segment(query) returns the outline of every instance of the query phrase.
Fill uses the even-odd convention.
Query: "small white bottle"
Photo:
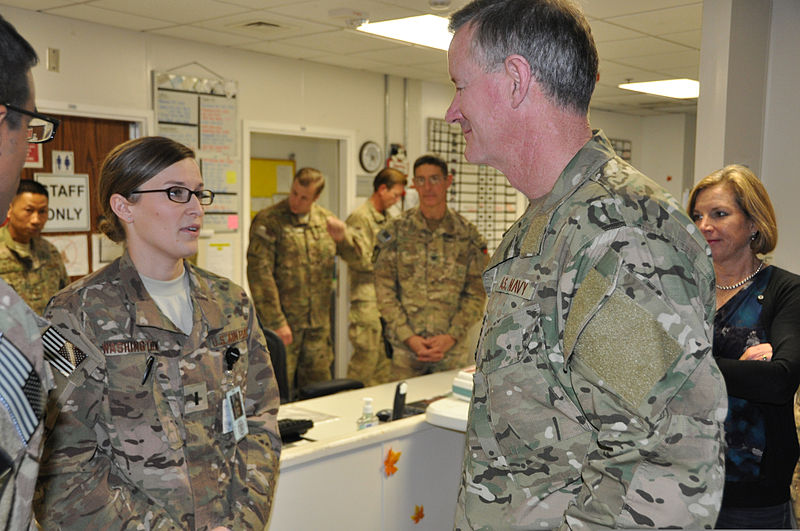
[[[360,430],[374,426],[380,422],[378,418],[373,411],[372,397],[363,397],[363,405],[362,414],[357,421],[357,429]]]

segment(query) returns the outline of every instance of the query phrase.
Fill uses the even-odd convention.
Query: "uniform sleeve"
[[[63,289],[65,287],[70,283],[68,274],[65,267],[63,261],[59,259],[58,261],[59,277],[59,289]]]
[[[365,244],[359,233],[347,227],[345,234],[345,238],[340,242],[336,242],[337,254],[343,258],[348,264],[352,262],[359,262],[364,254],[363,248]]]
[[[273,223],[266,222],[261,216],[256,216],[250,229],[249,242],[247,254],[247,276],[251,294],[260,324],[270,329],[275,330],[288,324],[281,308],[278,290],[274,275],[280,234],[280,229]]]
[[[484,310],[486,295],[482,279],[482,275],[488,262],[487,245],[486,241],[477,231],[472,229],[468,243],[468,262],[465,280],[459,299],[458,308],[452,320],[447,333],[458,340],[465,337],[469,328],[479,320]]]
[[[274,373],[261,329],[253,317],[255,311],[251,305],[249,314],[248,331],[248,345],[249,361],[247,379],[247,393],[245,405],[248,419],[248,435],[238,443],[238,450],[245,454],[245,459],[239,460],[236,475],[233,479],[230,492],[232,497],[230,505],[233,509],[231,521],[222,524],[233,530],[242,529],[263,529],[269,519],[279,472],[279,460],[281,444],[276,421],[279,404],[279,393]]]
[[[349,231],[356,235],[357,239],[361,242],[361,252],[355,260],[352,256],[343,257],[347,263],[349,268],[356,271],[365,272],[369,272],[373,271],[372,253],[374,249],[370,247],[368,243],[371,239],[366,236],[371,235],[372,229],[369,225],[368,221],[361,216],[351,215],[345,220]]]
[[[127,482],[122,481],[113,474],[111,461],[101,449],[109,445],[108,439],[99,427],[102,418],[111,418],[106,391],[106,374],[101,353],[90,344],[81,344],[87,355],[66,380],[59,376],[55,399],[62,404],[53,429],[47,436],[34,505],[38,520],[44,529],[68,529],[143,528],[159,529],[182,528],[182,523],[172,520],[162,508],[156,506],[140,491]],[[44,315],[57,328],[66,327],[75,330],[86,330],[77,308],[58,307],[58,298],[52,300]]]
[[[711,353],[713,302],[710,279],[698,273],[691,262],[664,242],[652,241],[633,230],[622,229],[607,240],[627,244],[613,247],[596,246],[607,251],[602,257],[590,257],[591,251],[584,252],[566,267],[559,290],[562,306],[564,349],[571,381],[570,389],[595,434],[580,465],[582,485],[574,501],[566,508],[562,528],[703,527],[714,525],[724,483],[722,429],[726,406],[725,388]]]
[[[408,317],[402,304],[398,291],[399,287],[397,261],[397,235],[396,224],[390,223],[388,228],[379,232],[377,236],[376,253],[373,257],[375,286],[377,302],[381,315],[386,322],[386,327],[390,337],[394,337],[397,341],[402,342],[415,335],[415,331],[410,327]]]
[[[793,276],[774,291],[768,288],[766,294],[775,300],[765,303],[763,312],[767,312],[767,304],[771,304],[769,308],[769,315],[764,315],[768,339],[773,349],[773,357],[769,363],[764,363],[723,358],[717,359],[718,365],[724,376],[729,395],[757,402],[778,405],[785,404],[793,399],[800,379],[800,309],[800,282],[798,277]],[[777,276],[779,270],[772,273]]]

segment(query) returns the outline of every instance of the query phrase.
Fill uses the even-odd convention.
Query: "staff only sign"
[[[90,215],[89,178],[88,174],[59,175],[53,174],[41,174],[37,173],[34,178],[48,189],[49,197],[49,217],[43,232],[81,232],[90,230]]]

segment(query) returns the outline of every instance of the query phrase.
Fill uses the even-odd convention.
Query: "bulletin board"
[[[450,124],[440,119],[428,118],[428,150],[445,159],[453,176],[453,183],[448,192],[448,205],[475,225],[479,231],[487,240],[490,255],[501,242],[504,233],[519,216],[517,199],[518,193],[508,182],[503,174],[490,166],[471,164],[463,157],[466,143],[459,124]]]
[[[157,134],[185,144],[195,151],[204,179],[205,187],[215,192],[214,203],[206,208],[204,227],[219,232],[233,232],[239,229],[241,161],[239,157],[237,83],[229,80],[204,78],[173,73],[153,72],[154,100]]]
[[[287,198],[295,172],[295,161],[288,159],[275,159],[251,158],[250,165],[251,187],[250,186],[251,206],[251,221],[259,211]]]

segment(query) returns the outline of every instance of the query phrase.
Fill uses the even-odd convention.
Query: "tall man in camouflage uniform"
[[[27,529],[32,519],[31,503],[38,473],[44,430],[43,420],[46,397],[53,384],[49,366],[45,363],[39,329],[44,324],[7,283],[0,279],[0,529]],[[31,114],[35,109],[35,96],[31,69],[38,61],[36,53],[27,41],[19,35],[13,26],[0,16],[0,212],[5,212],[16,191],[27,151]]]
[[[384,168],[376,176],[373,182],[374,193],[346,219],[346,223],[348,227],[358,232],[363,243],[363,253],[360,261],[348,262],[350,285],[349,336],[353,349],[348,368],[348,378],[359,380],[370,386],[391,381],[391,365],[384,346],[382,328],[375,292],[372,256],[377,234],[388,223],[387,209],[402,198],[407,180],[403,173],[393,168]]]
[[[0,275],[23,299],[35,312],[41,315],[50,298],[70,282],[58,248],[40,236],[48,217],[49,195],[45,186],[33,180],[22,180],[8,212],[8,223],[0,228]]]
[[[562,0],[476,0],[452,15],[450,26],[455,32],[449,51],[449,70],[457,91],[445,118],[461,125],[466,139],[466,157],[470,162],[491,164],[532,201],[528,209],[506,234],[483,276],[489,299],[476,355],[477,363],[455,525],[457,529],[633,528],[674,526],[684,528],[713,527],[720,506],[724,477],[722,426],[727,407],[724,383],[710,353],[714,310],[713,269],[708,248],[679,204],[657,185],[618,157],[602,132],[590,130],[587,113],[597,74],[598,57],[588,24],[578,8]]]
[[[478,321],[486,299],[481,280],[481,274],[486,264],[486,242],[474,225],[447,207],[446,193],[453,180],[444,161],[436,156],[426,155],[415,160],[413,183],[419,194],[420,206],[405,211],[401,217],[391,220],[377,236],[378,243],[375,267],[375,286],[379,309],[387,324],[387,334],[393,346],[392,370],[395,380],[465,366],[471,363],[471,345],[466,341],[468,329]]]
[[[361,247],[357,244],[352,231],[330,211],[316,204],[325,183],[322,173],[312,168],[302,168],[295,175],[288,198],[259,212],[252,221],[247,254],[247,275],[251,293],[261,325],[276,332],[287,347],[287,375],[290,387],[299,386],[331,379],[330,367],[334,357],[332,348],[330,316],[335,257],[338,253],[348,260],[357,261],[361,254]]]

